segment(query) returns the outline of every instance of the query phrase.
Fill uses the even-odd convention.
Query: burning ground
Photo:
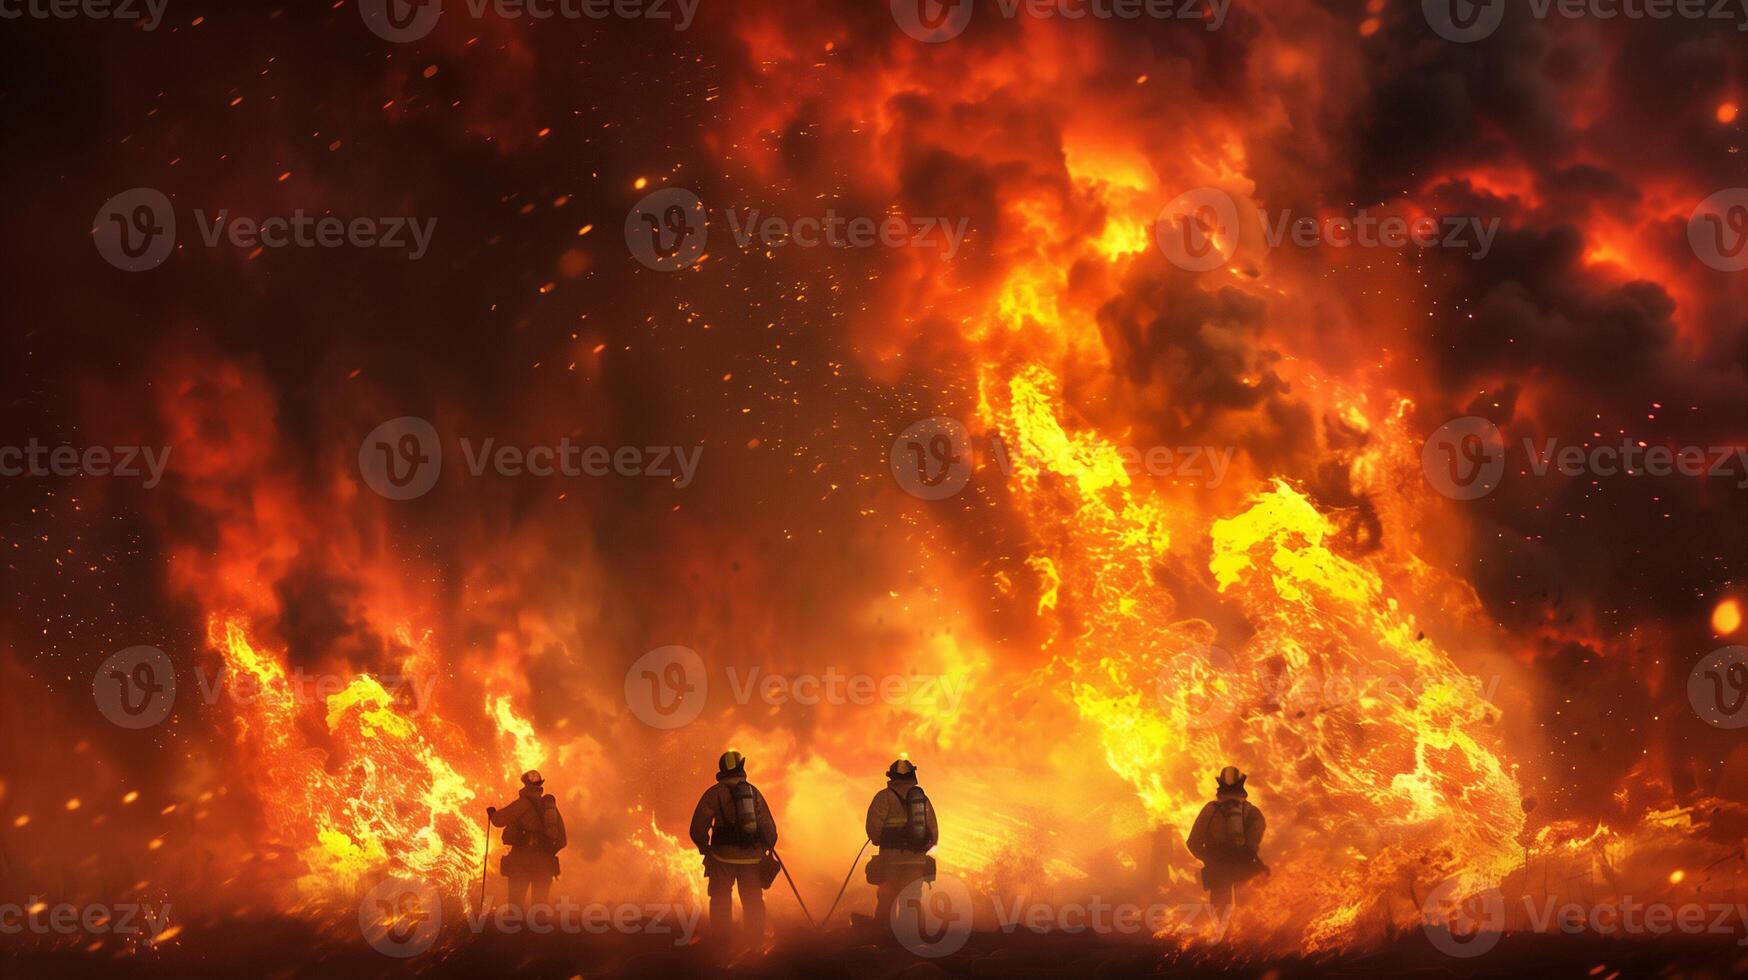
[[[703,887],[684,823],[722,748],[747,753],[805,896],[835,893],[887,761],[908,752],[942,815],[941,865],[981,896],[1192,902],[1200,895],[1182,839],[1220,765],[1239,764],[1270,821],[1270,880],[1255,890],[1224,945],[1264,956],[1370,955],[1421,924],[1432,890],[1678,902],[1740,899],[1747,751],[1688,706],[1688,670],[1737,631],[1744,492],[1732,480],[1537,477],[1522,442],[1742,445],[1745,281],[1696,261],[1687,236],[1695,204],[1742,179],[1740,36],[1709,22],[1615,23],[1514,18],[1483,44],[1443,42],[1411,3],[1234,3],[1219,28],[981,15],[947,44],[912,40],[883,4],[703,5],[689,31],[644,22],[542,22],[448,12],[428,38],[396,45],[373,36],[353,6],[173,11],[155,32],[88,22],[18,24],[0,103],[23,151],[9,159],[5,443],[168,447],[164,480],[7,478],[0,732],[0,879],[17,899],[171,903],[195,922],[264,916],[316,924],[338,946],[362,892],[389,873],[427,880],[458,910],[477,903],[484,806],[507,802],[523,769],[542,769],[571,827],[561,891],[579,900],[695,904]],[[1161,206],[1199,186],[1271,213],[1461,215],[1499,224],[1491,250],[1267,247],[1252,227],[1220,268],[1191,274],[1155,247]],[[437,219],[428,254],[207,245],[199,221],[220,211],[256,219],[296,212]],[[474,476],[466,460],[484,442],[700,450],[696,479]],[[817,214],[962,218],[963,246],[845,249],[740,244],[731,230],[747,214]],[[144,185],[168,194],[182,224],[177,252],[150,273],[113,270],[92,248],[90,215],[114,194]],[[168,653],[180,687],[170,719],[140,732],[111,726],[92,706],[91,677],[106,656],[139,643]],[[1426,436],[1464,414],[1492,420],[1512,445],[1499,492],[1466,503],[1437,494],[1420,467]],[[711,208],[709,248],[683,272],[655,272],[632,259],[620,228],[642,197],[685,187]],[[427,418],[445,442],[437,485],[414,501],[384,499],[360,475],[360,441],[399,416]],[[702,713],[683,729],[652,728],[627,707],[627,669],[671,643],[698,651],[712,682]],[[959,420],[975,466],[963,491],[933,502],[906,493],[891,471],[895,439],[932,416]],[[750,669],[775,677],[844,674],[933,680],[892,703],[807,705],[732,696]],[[1221,479],[1135,473],[1125,448],[1196,446],[1227,454]],[[80,936],[98,955],[168,955]]]

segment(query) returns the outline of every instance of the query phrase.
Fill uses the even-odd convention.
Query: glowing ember
[[[1741,606],[1738,600],[1728,599],[1718,604],[1714,609],[1711,619],[1711,625],[1714,633],[1720,636],[1727,636],[1733,634],[1740,628],[1743,618]]]

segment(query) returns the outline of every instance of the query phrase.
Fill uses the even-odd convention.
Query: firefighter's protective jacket
[[[1207,864],[1253,861],[1258,857],[1266,828],[1266,822],[1260,810],[1247,801],[1227,799],[1208,802],[1196,818],[1186,843],[1190,853]],[[1222,807],[1232,803],[1242,807],[1243,838],[1235,838],[1227,832]]]
[[[492,825],[505,828],[503,840],[512,850],[502,859],[501,870],[506,877],[539,876],[558,876],[560,868],[557,854],[567,846],[568,841],[555,797],[543,794],[539,788],[529,786],[523,788],[514,802],[496,812],[491,818]]]
[[[879,846],[883,861],[911,861],[922,862],[927,851],[938,843],[939,828],[931,800],[926,807],[926,836],[920,845],[912,841],[907,832],[909,820],[909,808],[906,796],[915,783],[908,781],[889,780],[886,788],[876,794],[870,804],[866,819],[866,832],[869,840]]]
[[[762,794],[753,786],[753,791],[757,828],[753,841],[742,840],[739,833],[732,787],[744,777],[718,775],[718,782],[703,794],[696,807],[690,825],[690,838],[699,851],[727,864],[758,864],[766,851],[774,848],[778,838],[776,825]]]

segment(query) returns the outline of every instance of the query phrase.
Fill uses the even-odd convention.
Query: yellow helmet
[[[729,750],[721,755],[719,759],[719,774],[724,775],[730,774],[744,776],[745,772],[746,757],[737,751]]]
[[[1217,795],[1221,794],[1246,796],[1245,783],[1247,776],[1234,766],[1226,766],[1219,773],[1217,779]]]

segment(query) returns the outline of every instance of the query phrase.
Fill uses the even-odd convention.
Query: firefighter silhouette
[[[1186,843],[1190,853],[1203,862],[1202,879],[1213,903],[1222,906],[1234,905],[1237,885],[1270,871],[1258,856],[1267,823],[1260,810],[1248,802],[1245,784],[1247,777],[1235,767],[1227,766],[1218,773],[1215,800],[1205,805],[1195,821]]]
[[[761,945],[764,933],[764,889],[770,887],[780,868],[771,853],[778,838],[776,825],[762,794],[747,780],[745,756],[731,749],[720,757],[715,784],[701,796],[690,823],[690,838],[702,856],[707,883],[712,940],[724,949],[732,946],[733,893],[738,885],[743,913],[744,940],[749,947]]]
[[[867,881],[877,886],[876,926],[890,930],[894,904],[907,885],[919,880],[933,882],[936,876],[936,860],[927,853],[938,843],[938,825],[932,804],[918,784],[917,768],[908,760],[902,758],[893,762],[888,770],[886,787],[876,793],[868,808],[865,828],[868,839],[880,848],[866,869]]]
[[[517,798],[503,809],[488,807],[487,814],[492,825],[504,828],[503,841],[511,849],[501,860],[501,872],[509,881],[509,903],[526,911],[530,904],[548,904],[552,882],[561,873],[557,855],[568,843],[555,796],[544,794],[542,774],[532,770],[522,775],[523,787]]]

